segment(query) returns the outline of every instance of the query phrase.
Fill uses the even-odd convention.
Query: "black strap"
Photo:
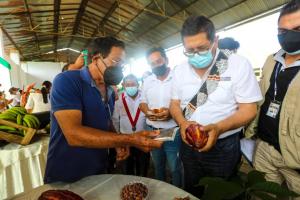
[[[187,118],[196,110],[196,108],[204,104],[207,100],[209,94],[213,92],[217,88],[218,84],[219,81],[214,81],[217,86],[212,90],[208,91],[208,79],[210,79],[210,77],[215,77],[213,76],[219,77],[220,74],[224,72],[223,69],[218,66],[219,65],[223,62],[225,61],[227,66],[227,62],[228,58],[222,51],[220,51],[216,60],[216,61],[210,71],[208,77],[202,85],[198,91],[190,101],[187,106],[183,109],[183,115]],[[227,69],[226,67],[225,71]]]

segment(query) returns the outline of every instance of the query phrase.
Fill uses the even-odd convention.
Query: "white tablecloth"
[[[120,200],[120,192],[122,187],[128,183],[134,181],[141,181],[147,185],[149,193],[149,200],[172,200],[176,197],[184,197],[189,195],[191,200],[198,199],[183,190],[164,182],[148,178],[134,176],[122,175],[114,175],[107,174],[103,175],[99,175],[87,177],[81,180],[71,184],[61,183],[57,183],[44,185],[33,190],[29,192],[18,195],[11,200],[37,200],[42,192],[51,189],[64,189],[72,191],[76,193],[86,200]]]
[[[3,199],[11,197],[23,192],[30,191],[34,188],[43,185],[43,179],[46,163],[47,153],[48,149],[49,137],[40,137],[30,145],[24,146],[12,143],[4,146],[0,148],[0,199]]]

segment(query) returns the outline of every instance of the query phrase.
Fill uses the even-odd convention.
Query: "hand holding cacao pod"
[[[198,149],[199,149],[203,148],[206,144],[209,136],[207,132],[206,132],[201,129],[202,125],[196,124],[190,124],[186,130],[186,138],[187,142],[193,146],[194,147]]]

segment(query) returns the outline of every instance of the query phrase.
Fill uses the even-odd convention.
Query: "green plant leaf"
[[[278,199],[272,196],[267,193],[263,192],[254,192],[250,194],[261,199],[262,200],[276,200]]]
[[[251,186],[257,183],[264,182],[266,182],[266,180],[264,176],[265,176],[265,174],[259,171],[255,170],[252,171],[247,174],[248,186]]]
[[[249,188],[252,191],[259,191],[266,192],[272,194],[274,194],[278,196],[285,197],[295,197],[299,196],[298,194],[294,192],[282,187],[282,186],[277,183],[273,182],[260,182],[253,185]]]
[[[204,194],[202,198],[204,200],[212,200],[231,199],[236,197],[240,195],[244,192],[244,190],[241,186],[237,184],[232,182],[226,181],[224,179],[215,177],[205,177],[200,180],[198,185],[196,186],[206,186]]]

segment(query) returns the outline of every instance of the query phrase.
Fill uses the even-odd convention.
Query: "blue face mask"
[[[134,86],[135,87],[125,87],[125,90],[128,95],[131,96],[131,97],[136,95],[138,91],[138,87]]]
[[[200,69],[208,67],[211,63],[213,59],[213,55],[212,54],[211,49],[204,54],[196,54],[193,56],[188,58],[188,60],[189,64],[190,64],[195,67],[195,68]]]

